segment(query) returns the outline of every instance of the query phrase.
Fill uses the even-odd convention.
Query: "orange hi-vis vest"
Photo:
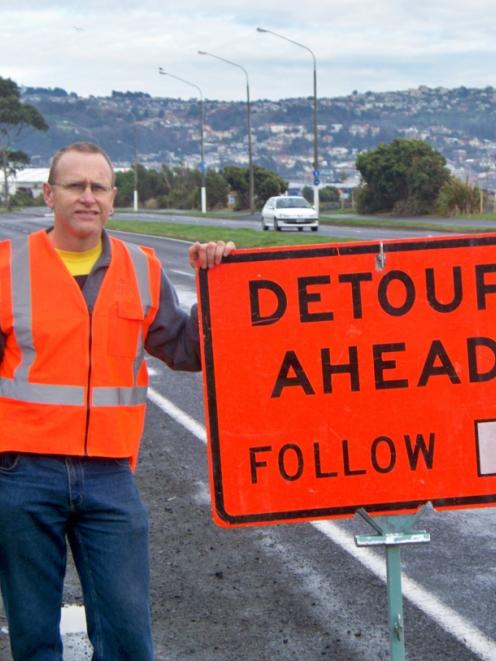
[[[144,341],[157,310],[160,291],[160,263],[151,250],[110,238],[111,260],[100,287],[94,307],[91,313],[76,281],[55,251],[46,233],[43,229],[20,240],[0,241],[0,329],[6,337],[3,359],[0,365],[0,450],[46,454],[110,457],[129,457],[135,466],[143,428],[148,378],[144,354]]]

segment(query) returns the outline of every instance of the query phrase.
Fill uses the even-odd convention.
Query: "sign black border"
[[[199,276],[199,286],[203,331],[204,353],[208,402],[208,413],[210,432],[210,451],[212,466],[215,510],[220,518],[227,523],[235,525],[292,521],[314,519],[327,517],[352,516],[358,509],[363,508],[372,513],[382,513],[414,511],[427,502],[431,502],[435,508],[453,508],[465,506],[482,506],[496,503],[496,494],[488,494],[453,498],[435,499],[430,501],[418,500],[388,503],[364,504],[360,503],[343,507],[331,507],[239,515],[231,515],[225,509],[222,477],[214,363],[214,339],[212,335],[208,271],[201,268]],[[222,259],[225,264],[235,263],[333,256],[351,256],[355,255],[434,250],[496,245],[496,234],[488,234],[483,236],[469,236],[465,235],[446,238],[407,239],[398,241],[388,240],[358,244],[333,245],[287,249],[282,248],[236,253]]]

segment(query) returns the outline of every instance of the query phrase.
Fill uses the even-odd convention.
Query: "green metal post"
[[[390,657],[392,661],[405,661],[405,652],[402,597],[401,576],[401,567],[400,550],[399,546],[386,546],[388,610],[390,649]]]
[[[425,531],[414,531],[413,528],[423,508],[420,508],[415,515],[394,515],[371,517],[365,509],[358,509],[356,513],[375,530],[376,534],[372,535],[355,535],[356,546],[363,547],[384,546],[386,551],[388,610],[388,621],[390,645],[390,661],[405,661],[405,652],[403,606],[401,579],[401,568],[400,547],[405,544],[426,543],[430,541],[430,535]]]

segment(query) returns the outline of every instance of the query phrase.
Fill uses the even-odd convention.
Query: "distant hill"
[[[451,89],[422,87],[404,91],[355,93],[345,97],[318,99],[319,155],[324,181],[338,181],[353,172],[353,164],[359,152],[399,137],[413,137],[427,140],[443,153],[453,171],[487,185],[496,185],[496,174],[493,163],[496,152],[496,90],[492,87],[480,89],[462,87]],[[113,91],[110,97],[81,97],[60,88],[22,88],[23,100],[32,104],[42,112],[51,128],[46,133],[32,132],[17,145],[27,150],[36,166],[45,166],[54,150],[69,142],[85,140],[99,142],[118,165],[133,162],[136,138],[139,161],[150,166],[185,164],[194,168],[199,162],[199,105],[196,99],[155,98],[146,93]],[[277,101],[261,100],[252,103],[254,162],[273,169],[286,178],[308,178],[311,169],[313,137],[311,98],[294,98]],[[205,149],[207,165],[216,169],[228,164],[247,164],[246,103],[207,100],[205,104]]]

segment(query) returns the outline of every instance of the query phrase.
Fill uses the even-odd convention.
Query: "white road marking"
[[[191,306],[197,302],[196,292],[191,292],[190,288],[178,286],[176,283],[175,288],[179,298],[180,303],[180,307],[186,311],[190,310]]]
[[[73,634],[86,632],[86,619],[84,607],[75,605],[66,605],[62,608],[60,628],[62,634]]]
[[[162,239],[175,242],[187,244],[192,244],[194,241],[189,240],[174,238],[162,235],[147,234],[145,233],[132,232],[119,229],[119,230],[110,228],[109,231],[111,233],[119,233],[126,234],[132,236],[139,236],[147,238]]]
[[[183,271],[178,269],[169,269],[170,272],[173,273],[184,276],[192,278],[194,278],[196,277],[196,273],[192,271],[190,272]]]
[[[402,595],[433,620],[442,628],[485,661],[493,661],[496,657],[496,642],[487,636],[479,629],[415,581],[402,572]],[[353,536],[343,530],[336,524],[327,520],[320,520],[309,523],[316,529],[322,533],[361,563],[381,580],[387,582],[385,560],[369,549],[355,547]],[[204,443],[208,440],[205,427],[199,423],[172,402],[150,387],[148,393],[148,398],[163,411]]]
[[[152,388],[148,388],[148,398],[164,412],[189,431],[200,440],[206,444],[206,431],[203,425],[199,423],[169,400]]]

